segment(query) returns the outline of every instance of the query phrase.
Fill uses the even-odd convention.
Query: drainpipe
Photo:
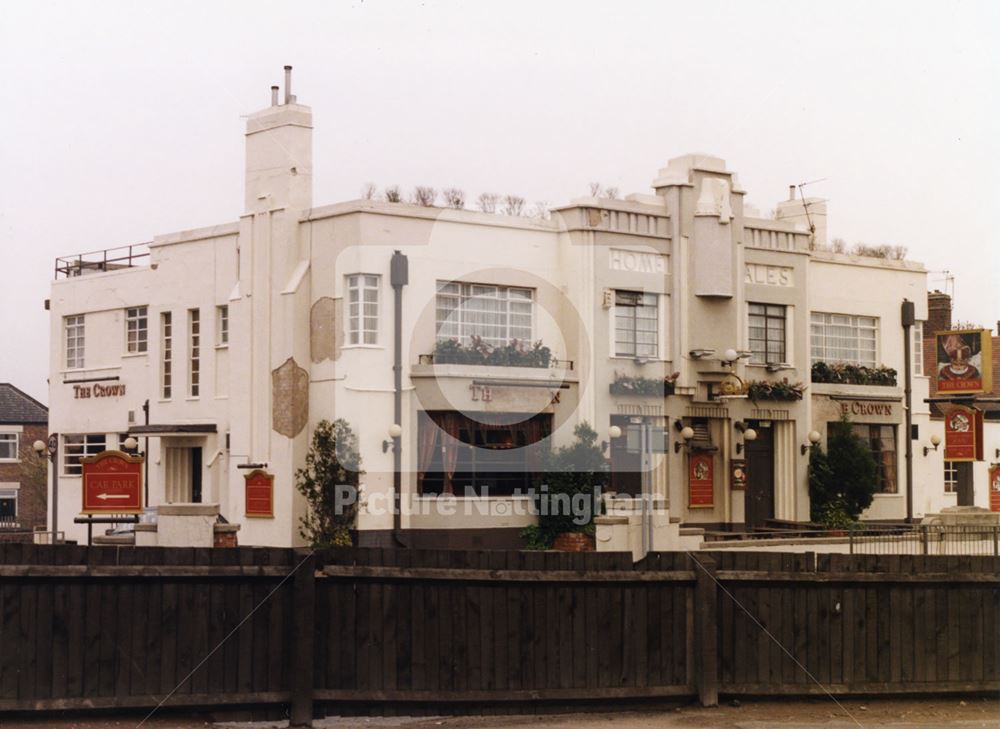
[[[904,333],[904,387],[905,409],[905,428],[906,496],[906,521],[910,524],[913,520],[913,478],[912,413],[912,327],[915,323],[915,310],[914,303],[904,298],[901,309],[901,320]]]
[[[392,255],[390,269],[390,278],[394,296],[394,361],[393,365],[394,381],[394,423],[402,426],[402,319],[403,287],[408,284],[408,258],[397,249]],[[393,533],[396,543],[401,546],[406,546],[401,534],[401,437],[397,436],[393,438],[393,490],[394,494],[393,505]]]

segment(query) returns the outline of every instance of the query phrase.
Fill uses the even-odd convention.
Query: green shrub
[[[344,486],[352,488],[357,496],[362,470],[356,435],[345,420],[339,419],[332,423],[324,419],[318,424],[313,434],[310,450],[306,455],[306,467],[296,471],[296,489],[305,496],[308,503],[308,512],[300,521],[300,534],[312,547],[351,546],[350,528],[354,528],[357,510],[356,498],[353,504],[337,508],[337,489]]]
[[[828,436],[828,448],[825,454],[817,444],[812,447],[808,473],[811,520],[831,526],[841,526],[844,515],[850,523],[856,521],[860,515],[872,502],[878,487],[878,474],[877,465],[869,447],[851,428],[850,420],[843,416],[839,422],[831,424]]]

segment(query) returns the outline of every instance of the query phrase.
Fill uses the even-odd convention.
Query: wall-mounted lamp
[[[611,425],[608,430],[608,436],[610,440],[614,440],[622,436],[622,429],[616,425]],[[601,447],[602,453],[607,451],[610,444],[608,439],[601,442]]]
[[[722,354],[722,363],[728,365],[733,366],[740,357],[739,352],[733,348],[729,348]]]
[[[756,440],[757,432],[746,423],[747,422],[739,421],[734,424],[734,427],[738,432],[742,433],[744,441],[748,442]],[[736,444],[735,450],[737,454],[743,453],[744,447],[744,443],[741,442]]]
[[[936,434],[931,434],[930,439],[931,447],[925,446],[923,448],[923,453],[926,458],[930,450],[937,451],[941,442],[941,438]]]
[[[393,423],[387,430],[388,435],[391,440],[383,440],[382,445],[382,452],[384,453],[388,452],[390,448],[394,447],[394,441],[400,437],[402,433],[402,429],[399,424]]]
[[[677,441],[674,444],[674,452],[677,453],[683,448],[687,447],[688,443],[694,436],[694,430],[689,426],[684,426],[680,432],[680,436],[683,440],[683,442]]]
[[[808,436],[809,443],[800,445],[800,450],[802,455],[806,455],[806,454],[812,446],[818,444],[821,439],[821,434],[814,430],[809,432]]]

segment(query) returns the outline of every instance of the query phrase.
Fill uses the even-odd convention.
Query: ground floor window
[[[944,461],[944,493],[957,493],[958,489],[958,463],[953,461]]]
[[[509,413],[477,413],[473,418],[455,411],[432,411],[420,413],[418,428],[419,466],[418,489],[421,494],[438,494],[507,496],[528,490],[540,469],[543,441],[551,432],[552,418],[551,414]]]
[[[17,521],[17,489],[0,489],[0,527],[6,523]]]
[[[107,449],[105,434],[75,434],[63,436],[63,476],[78,476],[82,474],[81,458],[96,455]]]
[[[643,463],[642,454],[642,429],[647,428],[648,443],[646,448],[652,462],[652,454],[666,453],[668,436],[662,424],[649,424],[641,417],[634,416],[612,415],[611,424],[620,428],[622,432],[622,437],[610,439],[611,479],[611,490],[618,494],[637,496],[642,494]]]
[[[852,424],[852,429],[869,447],[876,461],[879,486],[878,492],[882,493],[895,494],[898,490],[898,462],[896,442],[896,426],[892,425],[860,424]]]

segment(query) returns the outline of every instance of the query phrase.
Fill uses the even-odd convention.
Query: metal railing
[[[850,554],[890,554],[1000,556],[1000,525],[948,525],[932,524],[910,525],[879,525],[859,524],[851,527],[848,532]]]
[[[55,258],[55,279],[62,277],[69,278],[83,275],[130,268],[147,265],[150,254],[149,243],[136,244],[77,254],[69,256]]]

